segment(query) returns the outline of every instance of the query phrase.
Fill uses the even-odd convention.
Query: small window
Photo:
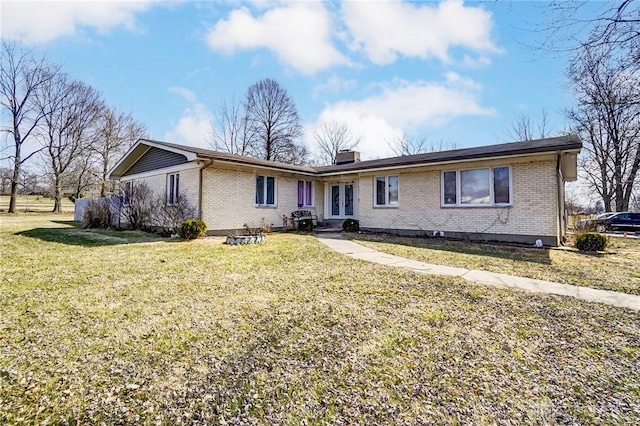
[[[275,177],[267,176],[260,176],[259,174],[256,178],[256,205],[261,206],[274,206],[276,203],[276,188]]]
[[[441,201],[442,206],[498,206],[503,205],[508,206],[512,204],[511,195],[511,168],[507,166],[502,167],[443,171],[442,175],[441,185],[442,195]]]
[[[443,204],[448,205],[457,205],[457,183],[456,185],[457,177],[457,171],[445,171],[443,174]]]
[[[298,197],[297,199],[298,203],[298,207],[313,207],[313,183],[310,181],[306,181],[298,180]]]
[[[179,191],[179,174],[169,174],[167,181],[167,205],[174,205],[178,203]]]
[[[375,207],[394,207],[399,205],[399,176],[379,176],[375,178]]]

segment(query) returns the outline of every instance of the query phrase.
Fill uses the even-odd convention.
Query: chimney
[[[356,151],[346,150],[342,150],[337,153],[335,161],[335,165],[340,165],[349,164],[353,163],[360,162],[360,153]]]

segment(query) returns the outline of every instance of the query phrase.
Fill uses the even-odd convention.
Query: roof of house
[[[578,150],[583,146],[578,136],[574,135],[565,136],[520,142],[516,142],[485,146],[427,153],[364,161],[349,164],[324,166],[315,168],[317,172],[322,173],[355,171],[369,169],[393,167],[465,160],[504,156],[515,156],[548,152],[574,150]]]
[[[434,163],[438,163],[509,156],[518,156],[563,151],[579,150],[583,145],[577,135],[569,135],[558,137],[469,148],[379,159],[363,161],[346,164],[314,167],[276,162],[240,155],[148,139],[140,139],[114,167],[109,174],[111,178],[119,178],[138,160],[143,151],[142,146],[162,148],[185,155],[188,160],[204,159],[264,167],[286,171],[320,175],[325,174],[349,172],[380,168],[394,168]]]

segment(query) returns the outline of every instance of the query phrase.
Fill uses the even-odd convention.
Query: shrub
[[[150,229],[152,225],[152,220],[154,208],[153,197],[153,192],[145,182],[134,182],[131,187],[127,197],[121,199],[122,214],[124,221],[130,229],[145,230]]]
[[[155,196],[152,200],[152,209],[150,219],[150,224],[163,235],[167,236],[176,233],[181,224],[188,219],[196,216],[196,210],[191,206],[186,197],[182,195],[178,195],[174,204],[167,206],[166,194],[161,194]]]
[[[301,231],[312,231],[313,229],[313,221],[310,217],[305,219],[300,219],[298,222],[298,230]]]
[[[202,236],[206,233],[207,227],[203,221],[199,219],[188,219],[183,222],[177,229],[178,236],[183,239],[190,240],[198,238]]]
[[[344,231],[349,232],[355,232],[359,231],[359,221],[354,219],[348,219],[343,222],[342,227]]]
[[[109,229],[113,223],[114,216],[109,204],[108,200],[102,199],[91,200],[84,211],[82,224],[83,228],[88,228]]]
[[[608,243],[608,238],[602,234],[594,233],[586,233],[579,235],[576,239],[576,248],[582,251],[603,251],[606,247]]]

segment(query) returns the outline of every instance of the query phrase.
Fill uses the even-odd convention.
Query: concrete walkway
[[[570,285],[485,271],[431,264],[401,257],[381,252],[342,238],[340,234],[317,234],[317,238],[333,250],[351,257],[389,266],[400,267],[427,274],[455,276],[460,277],[469,281],[511,288],[516,288],[534,292],[574,297],[586,301],[603,303],[614,306],[629,308],[640,312],[640,296],[617,292]]]

